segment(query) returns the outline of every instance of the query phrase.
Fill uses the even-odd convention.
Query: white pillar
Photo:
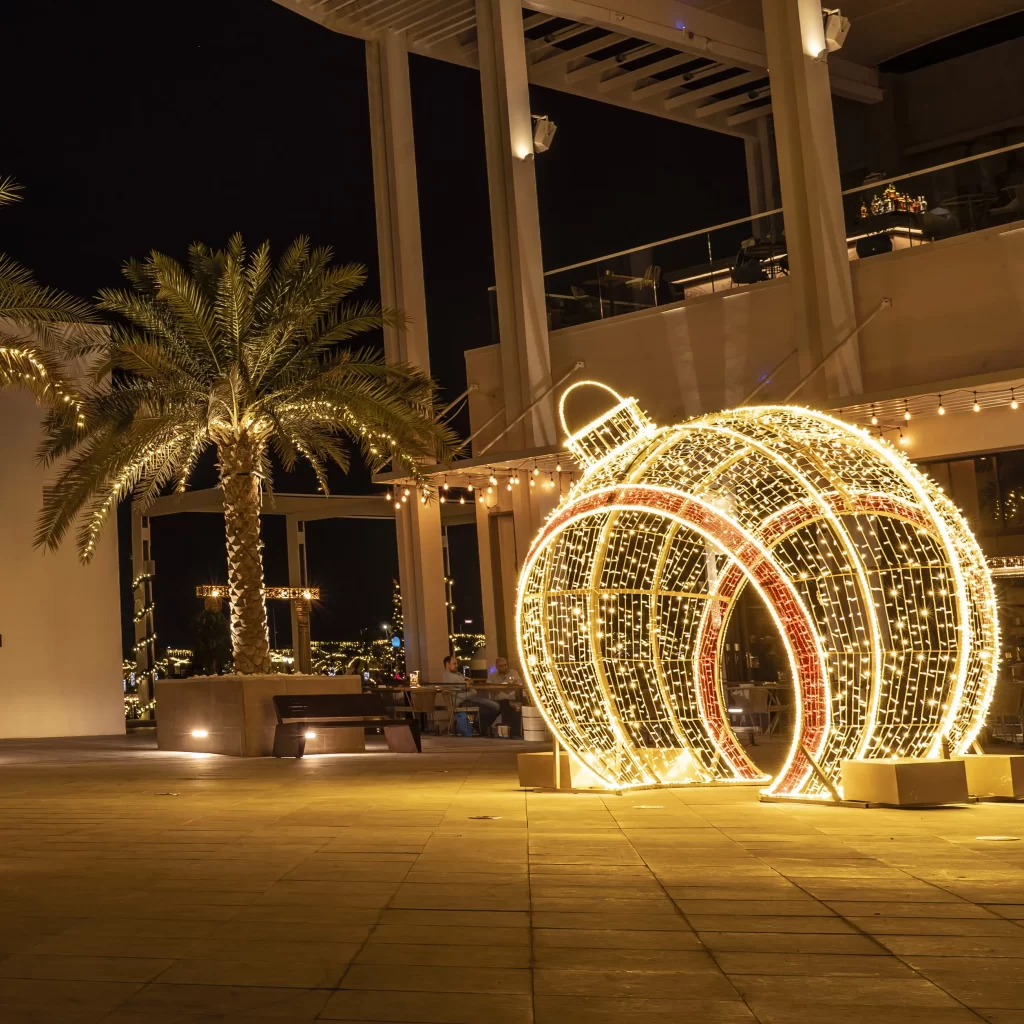
[[[294,588],[301,588],[309,585],[307,565],[307,546],[305,523],[299,516],[290,514],[286,517],[286,526],[288,565],[288,586]],[[289,601],[292,636],[292,645],[294,661],[293,666],[294,671],[307,673],[311,672],[311,658],[308,605],[302,606],[299,601]]]
[[[375,199],[382,300],[386,304],[403,309],[410,321],[406,330],[385,329],[385,349],[388,360],[407,362],[429,373],[430,369],[407,47],[404,35],[386,31],[366,46]],[[396,515],[396,523],[407,670],[419,670],[422,682],[439,681],[449,649],[439,507],[437,502],[424,506],[414,497]]]
[[[824,56],[825,46],[821,4],[816,0],[762,0],[782,204],[790,269],[791,306],[802,375],[811,371],[856,324],[843,213],[828,67]],[[810,394],[828,392],[843,395],[861,390],[858,342],[852,339],[837,357],[830,361],[823,376],[809,385]]]
[[[498,612],[501,604],[495,600],[495,563],[496,557],[495,544],[496,536],[492,536],[490,520],[490,507],[492,503],[486,497],[483,488],[478,488],[475,497],[475,506],[483,627],[485,638],[485,655],[490,666],[498,654]]]
[[[497,298],[506,423],[511,422],[551,384],[551,372],[532,134],[533,136],[521,3],[517,0],[476,0],[477,34]],[[521,449],[557,443],[553,397],[542,402],[509,433],[506,448]]]
[[[155,564],[151,547],[150,518],[133,509],[131,519],[131,533],[134,623],[136,674],[140,704],[146,705],[153,699],[156,656],[153,591],[155,572]],[[152,712],[146,712],[144,717],[153,718]]]

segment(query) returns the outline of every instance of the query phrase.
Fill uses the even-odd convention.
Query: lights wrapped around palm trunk
[[[840,790],[840,767],[844,758],[940,757],[945,743],[954,753],[968,750],[983,722],[997,672],[998,627],[992,582],[984,557],[961,515],[940,489],[893,447],[823,413],[796,407],[752,407],[712,414],[669,428],[655,428],[636,403],[614,394],[616,405],[567,440],[586,472],[540,531],[526,559],[519,582],[517,629],[521,661],[535,702],[557,737],[576,758],[610,788],[710,782],[766,782],[768,795],[823,799]],[[773,780],[755,767],[731,728],[721,672],[723,642],[731,615],[744,586],[754,586],[775,619],[793,686],[794,736],[785,764]]]

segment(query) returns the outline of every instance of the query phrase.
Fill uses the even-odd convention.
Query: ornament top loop
[[[599,462],[616,449],[653,430],[653,425],[633,398],[623,399],[614,389],[598,381],[585,380],[574,383],[563,392],[559,402],[559,417],[563,428],[568,435],[566,446],[581,464],[589,466]],[[614,397],[616,404],[577,430],[572,432],[566,423],[565,410],[566,400],[570,393],[582,386],[599,387]]]

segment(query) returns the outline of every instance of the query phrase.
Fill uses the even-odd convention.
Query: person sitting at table
[[[487,682],[489,686],[503,686],[507,684],[508,690],[496,690],[491,694],[501,710],[501,723],[509,726],[511,736],[522,736],[522,705],[516,698],[523,685],[522,681],[517,672],[510,667],[506,658],[499,656],[489,674]]]
[[[455,692],[455,707],[467,703],[479,708],[480,727],[481,735],[486,735],[501,710],[499,703],[495,700],[480,696],[477,691],[469,687],[465,676],[458,671],[458,658],[454,655],[450,655],[444,659],[444,668],[441,685]]]

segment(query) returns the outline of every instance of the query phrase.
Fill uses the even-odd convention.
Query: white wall
[[[0,394],[0,437],[4,438],[0,471],[0,738],[124,733],[124,722],[116,522],[110,522],[90,567],[81,567],[71,538],[57,554],[35,550],[32,545],[36,516],[41,506],[44,472],[34,461],[42,413],[30,396],[19,394]]]

